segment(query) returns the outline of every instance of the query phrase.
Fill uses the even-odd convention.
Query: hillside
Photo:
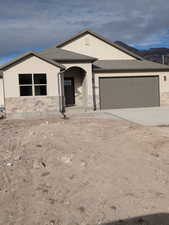
[[[139,50],[124,43],[120,41],[116,41],[115,43],[131,51],[136,54],[137,54],[146,59],[152,61],[160,63],[162,63],[162,55],[163,55],[167,56],[165,58],[165,64],[168,64],[169,66],[169,57],[166,55],[169,55],[169,49],[167,48],[151,48],[147,50]]]

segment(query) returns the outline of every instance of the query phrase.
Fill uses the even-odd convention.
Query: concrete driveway
[[[169,107],[152,107],[150,108],[136,108],[124,109],[120,109],[104,110],[104,112],[109,113],[122,119],[128,120],[139,124],[146,125],[154,126],[161,125],[169,125]]]

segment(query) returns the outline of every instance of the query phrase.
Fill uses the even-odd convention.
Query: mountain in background
[[[120,46],[121,46],[134,53],[137,54],[147,60],[153,61],[155,62],[162,63],[162,55],[166,56],[165,57],[164,60],[165,58],[165,64],[168,64],[169,66],[169,48],[151,48],[147,50],[139,50],[124,43],[120,41],[116,41],[115,43]]]

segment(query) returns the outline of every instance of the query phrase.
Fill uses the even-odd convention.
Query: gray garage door
[[[159,88],[159,77],[157,76],[142,76],[140,77],[113,77],[101,78],[99,79],[100,95],[100,105],[101,109],[122,108],[143,107],[147,107],[158,106],[160,105]]]

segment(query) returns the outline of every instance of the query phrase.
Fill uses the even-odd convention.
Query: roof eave
[[[81,62],[92,63],[98,60],[97,58],[93,59],[53,59],[57,62],[62,62],[60,63],[69,62],[76,62],[80,63]]]
[[[141,60],[142,60],[144,59],[140,56],[120,46],[109,40],[108,40],[102,36],[88,29],[86,30],[85,30],[76,34],[77,35],[74,35],[70,38],[64,41],[57,44],[56,47],[58,48],[64,46],[69,43],[86,34],[90,34],[94,36],[108,44],[118,49],[135,58]]]
[[[56,63],[53,61],[44,57],[43,57],[37,53],[33,51],[29,52],[28,52],[20,56],[13,60],[12,60],[9,62],[5,64],[0,67],[0,70],[4,70],[3,71],[8,69],[10,67],[16,64],[16,63],[21,61],[22,60],[23,60],[32,55],[33,56],[35,56],[42,60],[43,60],[49,63],[49,64],[53,64],[55,66],[60,68],[61,69],[65,69],[65,66],[64,66],[60,64]]]
[[[111,73],[120,72],[124,72],[122,73],[129,72],[161,72],[166,71],[164,72],[169,72],[169,68],[167,69],[93,69],[94,73],[95,72],[101,73],[106,72],[104,73],[108,72],[106,73],[113,72]]]
[[[0,78],[3,78],[3,72],[4,71],[0,70]]]
[[[84,34],[92,32],[89,30],[84,30],[76,34],[65,40],[58,43],[55,47],[59,48],[73,41],[74,40],[75,40],[79,37],[83,36]]]

